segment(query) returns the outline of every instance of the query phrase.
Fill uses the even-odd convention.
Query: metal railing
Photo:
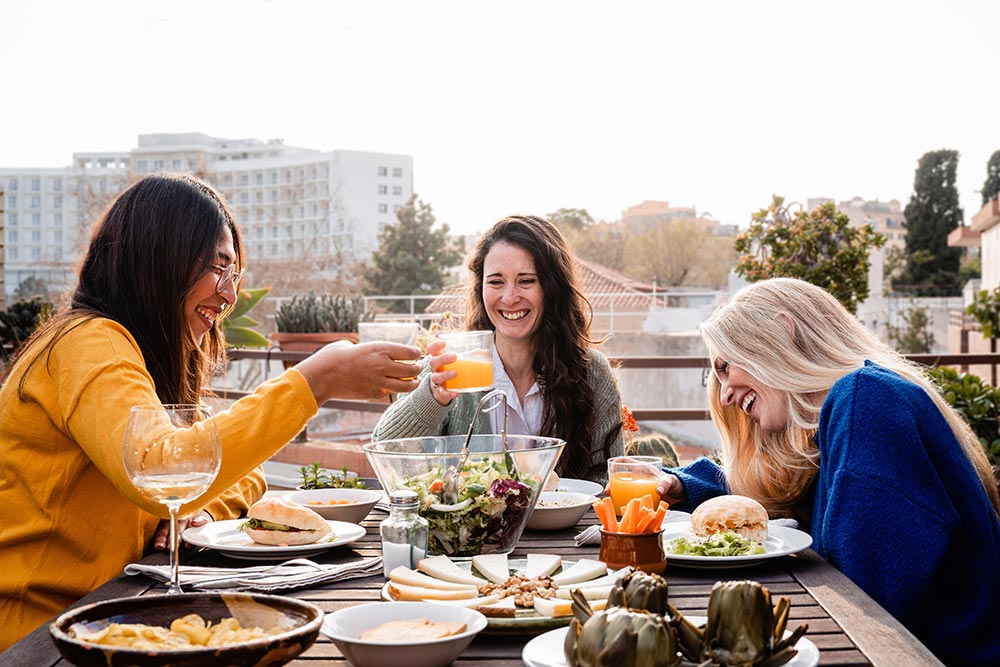
[[[608,358],[615,369],[708,369],[711,363],[707,357],[695,356],[617,356]],[[989,366],[996,368],[1000,363],[1000,353],[965,354],[929,354],[907,355],[908,359],[926,366],[950,366],[964,372],[971,366]],[[632,409],[633,415],[637,421],[690,421],[711,420],[708,409],[664,408]],[[268,361],[301,361],[312,353],[279,351],[272,348],[267,350],[233,349],[228,354],[230,360],[254,359]],[[320,406],[328,409],[380,413],[389,405],[384,402],[333,399]],[[222,389],[214,389],[216,395],[224,399],[237,399],[251,392]]]

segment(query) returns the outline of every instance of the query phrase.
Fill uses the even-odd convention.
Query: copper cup
[[[602,529],[599,559],[613,569],[618,569],[627,566],[649,573],[661,574],[665,571],[666,561],[662,538],[662,530],[648,533],[627,533],[609,532]]]

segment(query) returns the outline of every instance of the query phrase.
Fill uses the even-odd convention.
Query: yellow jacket
[[[18,399],[18,386],[27,368],[27,358],[20,359],[0,390],[0,651],[140,558],[166,508],[141,497],[134,489],[121,464],[124,431],[131,406],[159,402],[138,346],[126,328],[108,319],[93,319],[73,329],[55,345],[49,358],[43,357],[27,371],[23,388],[26,401]],[[224,454],[217,479],[203,497],[182,508],[181,517],[204,507],[216,520],[236,518],[263,494],[266,486],[258,466],[295,436],[317,410],[317,404],[303,376],[293,369],[268,382],[215,417]],[[43,350],[42,340],[32,350]]]

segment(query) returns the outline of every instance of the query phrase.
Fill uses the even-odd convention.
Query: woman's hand
[[[445,382],[457,377],[457,372],[453,370],[441,371],[442,367],[457,361],[457,355],[450,353],[441,353],[445,346],[445,341],[437,340],[428,345],[428,364],[430,371],[430,387],[432,395],[441,405],[445,406],[458,396],[458,392],[450,391],[444,387]]]
[[[180,542],[180,534],[188,527],[196,527],[204,525],[214,519],[205,511],[201,512],[191,517],[178,520],[178,539]],[[153,541],[153,548],[156,550],[168,550],[170,522],[164,519],[158,526]],[[187,548],[191,548],[192,545],[186,544]]]
[[[657,485],[657,491],[660,495],[662,499],[672,506],[678,504],[686,503],[688,499],[683,482],[675,475],[668,473],[663,473]]]
[[[387,342],[371,342],[354,345],[329,344],[295,366],[305,377],[319,405],[332,398],[353,399],[376,399],[392,394],[410,392],[420,384],[414,377],[418,368],[412,363],[421,357],[420,349],[416,347]]]

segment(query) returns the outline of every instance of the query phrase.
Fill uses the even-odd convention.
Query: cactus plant
[[[362,298],[310,293],[306,295],[297,295],[279,305],[275,313],[275,321],[278,332],[287,333],[326,333],[339,332],[358,333],[358,321],[366,321],[372,317],[365,310],[365,305]]]
[[[663,467],[677,467],[679,463],[677,454],[672,443],[666,435],[658,434],[652,434],[635,438],[626,444],[625,455],[659,456],[663,462]]]

